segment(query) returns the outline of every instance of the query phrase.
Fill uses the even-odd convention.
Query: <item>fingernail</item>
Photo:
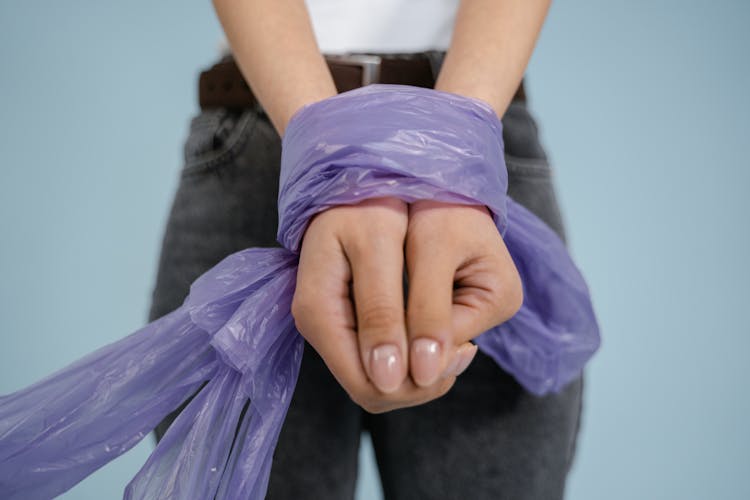
[[[467,349],[459,354],[459,358],[458,365],[455,370],[455,376],[459,376],[461,374],[467,369],[471,362],[474,358],[479,347],[475,345],[471,348]]]
[[[428,386],[435,382],[439,374],[440,364],[440,345],[435,341],[428,338],[418,338],[412,344],[413,354],[412,375],[416,383],[421,386]]]
[[[382,391],[387,393],[392,392],[398,388],[401,382],[402,377],[400,367],[400,357],[398,348],[394,345],[390,344],[385,344],[373,349],[370,366],[374,384]]]

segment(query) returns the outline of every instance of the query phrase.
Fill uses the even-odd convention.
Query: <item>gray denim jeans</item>
[[[267,498],[345,500],[354,497],[361,432],[370,433],[386,499],[546,500],[563,498],[566,478],[574,456],[581,412],[582,378],[575,380],[558,393],[539,398],[527,392],[481,350],[447,395],[422,405],[379,414],[369,414],[353,402],[331,374],[317,352],[306,343],[298,382],[274,455]],[[249,247],[276,246],[277,206],[281,145],[280,138],[261,107],[239,111],[221,109],[201,112],[192,119],[184,148],[184,160],[164,235],[148,321],[153,321],[181,305],[195,279],[229,254]],[[510,196],[536,214],[564,239],[563,225],[554,190],[553,173],[540,142],[536,124],[525,103],[513,102],[502,118]],[[178,408],[156,428],[157,442],[182,408]],[[444,52],[431,51],[434,72],[438,73]]]

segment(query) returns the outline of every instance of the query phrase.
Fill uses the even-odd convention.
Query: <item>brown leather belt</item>
[[[419,53],[406,56],[359,54],[335,55],[327,54],[325,57],[337,89],[339,93],[373,83],[402,84],[429,88],[433,88],[435,82],[429,59]],[[232,56],[228,55],[207,70],[201,72],[199,80],[199,102],[201,109],[218,108],[245,108],[260,105],[245,80]],[[525,101],[524,85],[522,80],[513,99]]]

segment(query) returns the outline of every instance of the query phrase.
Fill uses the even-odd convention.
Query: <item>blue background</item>
[[[589,366],[581,444],[567,490],[570,499],[750,499],[748,352],[750,333],[747,323],[750,243],[748,218],[750,87],[750,3],[739,1],[558,1],[552,8],[529,68],[529,92],[553,166],[573,252],[590,284],[604,333],[603,347]],[[144,325],[154,279],[161,236],[181,164],[181,149],[190,117],[197,112],[196,73],[215,59],[221,31],[210,2],[159,1],[101,2],[9,2],[0,2],[0,351],[0,395],[17,390],[102,345],[120,338]],[[151,437],[65,494],[68,499],[117,498],[154,446]],[[372,453],[364,440],[358,499],[381,498]]]

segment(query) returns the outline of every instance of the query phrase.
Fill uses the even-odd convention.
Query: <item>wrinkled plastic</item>
[[[330,207],[382,196],[396,196],[408,202],[420,199],[487,205],[521,275],[524,289],[524,303],[516,316],[474,339],[480,348],[535,395],[556,391],[578,375],[599,344],[599,331],[586,285],[559,237],[538,218],[506,196],[507,174],[504,163],[501,122],[485,102],[435,90],[399,85],[374,84],[304,106],[291,118],[282,142],[278,240],[284,248],[251,248],[230,255],[194,281],[182,306],[119,341],[102,348],[29,387],[0,399],[0,497],[4,499],[39,499],[55,497],[136,444],[164,418],[197,391],[123,493],[126,499],[264,498],[274,450],[296,384],[304,344],[290,313],[302,234],[311,216]]]

